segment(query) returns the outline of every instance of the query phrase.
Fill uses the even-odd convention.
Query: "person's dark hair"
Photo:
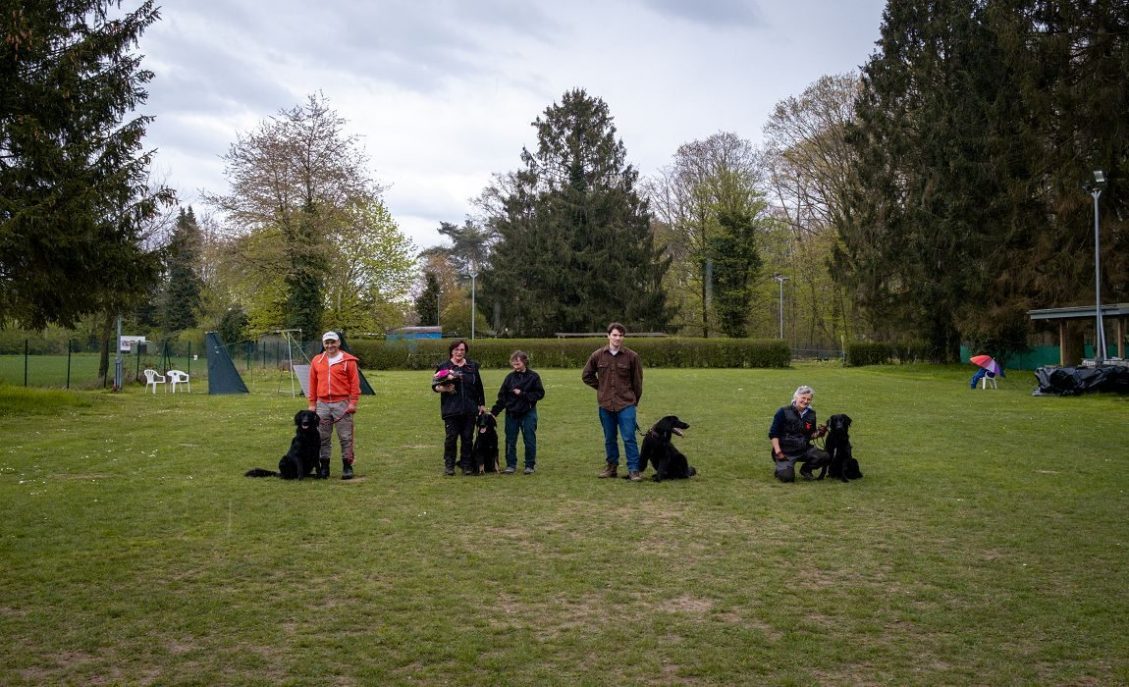
[[[611,322],[608,326],[606,332],[608,334],[612,333],[612,331],[618,330],[622,335],[626,336],[626,329],[624,325],[618,322]]]
[[[469,353],[469,344],[464,340],[461,339],[453,341],[449,346],[448,349],[448,354],[451,355],[454,349],[460,345],[465,346],[468,353]]]

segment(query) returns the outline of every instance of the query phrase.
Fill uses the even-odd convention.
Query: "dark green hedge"
[[[791,364],[791,351],[785,343],[773,340],[676,338],[672,337],[634,338],[628,336],[627,346],[639,353],[646,367],[693,368],[785,368]],[[470,342],[469,356],[485,368],[507,368],[512,351],[520,349],[530,356],[530,366],[536,368],[581,368],[594,350],[607,343],[605,338],[577,339],[480,339]],[[396,342],[354,340],[349,342],[353,353],[360,358],[364,367],[371,369],[404,369],[415,370],[432,369],[447,358],[451,339]]]

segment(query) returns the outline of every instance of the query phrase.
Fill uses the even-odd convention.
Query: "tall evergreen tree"
[[[748,335],[748,325],[753,294],[752,286],[761,265],[757,244],[758,223],[752,214],[743,210],[723,210],[718,215],[719,230],[711,240],[714,270],[716,309],[719,327],[725,335],[732,337],[744,337]]]
[[[440,288],[438,279],[435,274],[429,271],[426,275],[424,288],[417,297],[415,301],[415,307],[419,325],[424,326],[439,325]]]
[[[1022,240],[1029,227],[1010,200],[1008,182],[1025,177],[1024,158],[1011,155],[1023,141],[1021,120],[1010,104],[1017,102],[1013,77],[993,35],[982,21],[983,3],[976,0],[908,0],[887,5],[879,51],[864,68],[864,87],[856,108],[857,124],[849,136],[858,154],[856,169],[858,183],[841,225],[844,251],[839,254],[839,274],[846,276],[874,321],[887,320],[900,337],[909,334],[929,343],[935,359],[955,361],[962,339],[962,316],[970,304],[983,309],[1007,296],[991,288],[992,271],[1003,246]]]
[[[1028,308],[1086,303],[1093,295],[1093,242],[1090,197],[1079,187],[1094,169],[1102,169],[1111,180],[1104,201],[1103,293],[1118,299],[1129,296],[1129,266],[1124,176],[1129,156],[1129,14],[1123,1],[1070,2],[1056,0],[906,0],[887,5],[879,50],[864,69],[864,85],[849,136],[858,155],[855,185],[840,225],[842,249],[837,258],[838,275],[852,287],[873,319],[931,342],[936,358],[954,360],[962,341],[1002,354],[1025,347]]]
[[[557,331],[601,331],[608,321],[618,320],[635,329],[665,329],[670,317],[661,283],[669,262],[653,244],[648,203],[636,193],[637,171],[626,162],[626,151],[616,132],[607,104],[581,90],[568,91],[533,123],[538,135],[537,151],[522,150],[523,169],[515,175],[515,183],[503,199],[504,214],[494,220],[499,240],[494,249],[491,268],[483,276],[483,301],[499,306],[503,326],[513,332],[526,335],[545,335]]]
[[[202,281],[198,274],[202,236],[193,211],[190,207],[179,211],[172,237],[165,251],[167,280],[162,298],[160,324],[166,333],[172,333],[197,326],[197,313],[201,304]]]
[[[144,246],[147,223],[164,203],[172,202],[172,191],[146,185],[151,153],[142,151],[142,139],[151,116],[127,116],[147,99],[146,85],[154,75],[141,67],[141,55],[131,52],[144,30],[160,17],[151,0],[129,13],[112,11],[121,3],[104,0],[41,1],[1,0],[0,25],[0,319],[14,318],[35,329],[52,322],[70,326],[85,313],[118,313],[146,294],[159,275],[159,257]]]

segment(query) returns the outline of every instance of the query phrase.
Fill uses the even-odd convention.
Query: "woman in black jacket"
[[[519,349],[510,356],[510,363],[513,369],[504,380],[499,390],[497,400],[490,412],[496,417],[504,408],[506,412],[505,427],[505,451],[506,467],[503,474],[512,474],[516,472],[517,456],[516,447],[518,432],[522,434],[525,451],[525,461],[524,474],[533,474],[536,466],[536,431],[538,418],[535,404],[544,397],[545,392],[539,375],[528,368],[528,355]]]
[[[456,446],[460,440],[459,461],[465,475],[475,474],[471,456],[476,418],[485,410],[485,396],[478,365],[475,361],[465,358],[469,347],[465,340],[459,339],[449,346],[450,359],[437,367],[432,384],[433,391],[440,394],[440,412],[445,425],[444,460],[444,475],[451,476],[455,474]]]

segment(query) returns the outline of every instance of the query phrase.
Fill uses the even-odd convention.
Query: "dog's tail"
[[[273,471],[261,468],[253,468],[245,473],[245,477],[275,477],[280,476],[278,472]]]

